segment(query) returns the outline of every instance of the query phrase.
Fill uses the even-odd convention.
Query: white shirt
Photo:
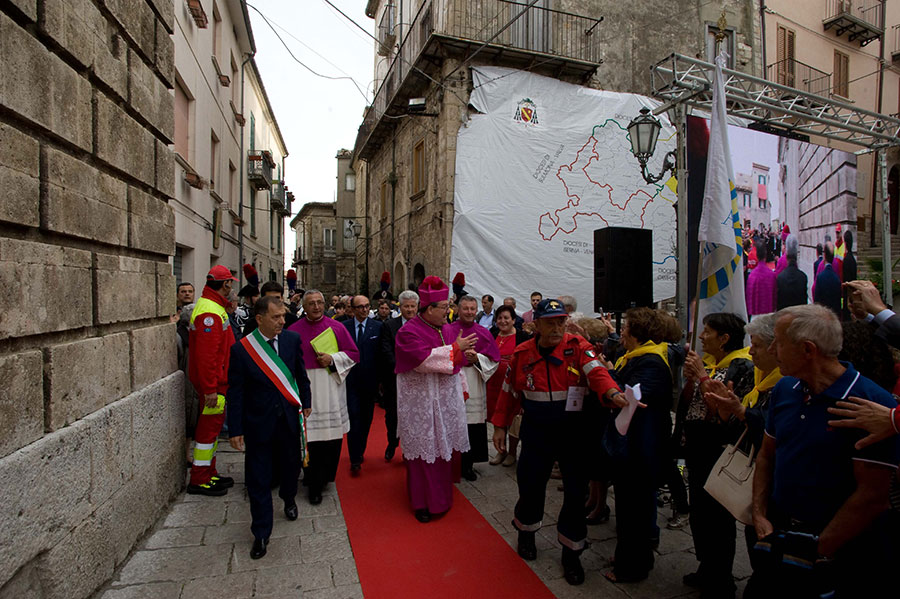
[[[279,353],[278,349],[279,347],[279,342],[277,336],[277,335],[273,338],[269,338],[260,332],[260,334],[264,339],[267,344],[271,339],[274,339],[274,349],[277,356]]]

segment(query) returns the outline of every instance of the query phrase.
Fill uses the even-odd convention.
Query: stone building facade
[[[0,507],[0,598],[78,598],[90,596],[113,572],[182,487],[184,470],[183,377],[176,369],[175,330],[168,317],[175,311],[175,282],[169,261],[175,248],[174,219],[170,201],[174,194],[173,117],[174,3],[163,0],[14,0],[0,4],[0,249],[0,277],[6,296],[0,323]]]
[[[466,121],[472,82],[468,66],[495,65],[527,70],[573,83],[620,92],[650,93],[649,67],[673,52],[712,59],[717,22],[724,8],[727,18],[726,40],[735,68],[758,76],[763,70],[758,3],[748,0],[726,0],[721,3],[675,3],[659,0],[625,3],[608,0],[540,0],[527,14],[503,32],[499,30],[524,7],[498,0],[369,0],[364,11],[374,22],[375,35],[380,39],[374,58],[375,85],[378,92],[361,125],[354,150],[358,215],[365,215],[366,232],[358,250],[358,275],[367,279],[369,293],[377,288],[382,271],[391,272],[393,294],[418,284],[426,275],[453,276],[449,269],[454,211],[454,184],[457,134]],[[411,98],[424,98],[424,105],[409,109]]]
[[[296,232],[296,244],[292,264],[298,274],[297,287],[305,289],[317,288],[329,296],[343,291],[337,286],[337,265],[336,252],[338,232],[336,227],[335,206],[334,202],[306,202],[289,224]]]
[[[284,162],[287,151],[253,55],[256,49],[246,5],[238,0],[205,0],[191,11],[186,3],[176,3],[174,92],[175,98],[175,202],[176,250],[173,262],[175,278],[201,286],[210,267],[221,263],[237,273],[243,263],[250,263],[258,270],[261,280],[275,279],[284,282],[283,218],[290,213],[290,200],[284,184]]]

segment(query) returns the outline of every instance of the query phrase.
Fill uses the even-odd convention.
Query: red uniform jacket
[[[591,344],[579,336],[566,333],[563,340],[554,350],[546,361],[539,353],[536,339],[531,339],[517,346],[513,354],[491,421],[495,426],[508,427],[520,409],[522,397],[532,397],[546,400],[548,392],[552,400],[566,401],[569,387],[589,387],[605,402],[605,394],[611,389],[619,389],[607,370],[598,359]]]
[[[228,364],[231,346],[236,341],[227,318],[223,321],[219,314],[205,312],[196,315],[191,324],[189,334],[189,378],[197,393],[201,396],[212,393],[225,394],[228,388],[227,379]],[[224,308],[228,303],[220,294],[204,286],[201,297],[212,301]]]

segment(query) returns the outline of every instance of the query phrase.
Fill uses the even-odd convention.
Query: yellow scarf
[[[727,368],[734,359],[745,359],[750,360],[749,347],[745,347],[740,349],[733,351],[725,356],[720,362],[715,363],[715,358],[708,354],[704,354],[703,361],[705,367],[709,372]]]
[[[777,366],[764,378],[762,378],[762,371],[758,368],[754,368],[754,379],[755,385],[753,389],[745,395],[742,401],[743,406],[753,408],[758,401],[760,392],[767,391],[775,386],[782,376],[780,370]]]
[[[618,370],[623,367],[631,359],[643,355],[650,354],[657,355],[663,359],[667,367],[669,366],[668,357],[668,343],[661,343],[657,344],[651,341],[648,341],[640,346],[626,353],[616,361],[614,369]]]

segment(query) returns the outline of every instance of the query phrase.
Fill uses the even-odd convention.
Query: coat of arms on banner
[[[530,99],[526,98],[518,102],[516,111],[514,117],[515,121],[528,125],[536,125],[539,123],[536,105]]]

